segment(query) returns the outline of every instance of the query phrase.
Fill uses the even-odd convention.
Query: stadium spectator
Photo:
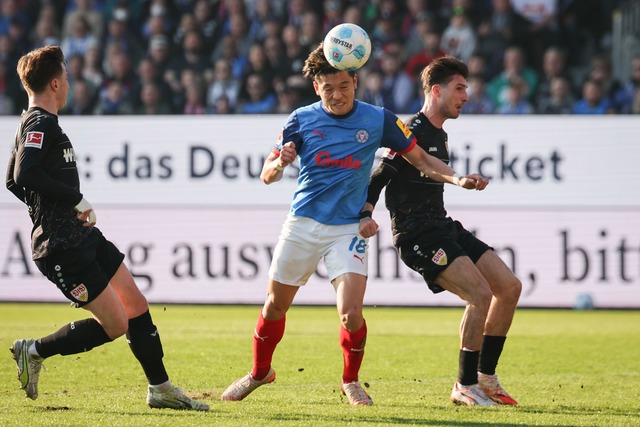
[[[265,50],[261,43],[257,42],[250,47],[247,64],[243,72],[241,83],[240,93],[244,96],[247,94],[246,86],[249,75],[257,73],[261,74],[269,85],[273,86],[274,83],[275,73],[270,64],[267,58]]]
[[[474,52],[467,62],[470,77],[471,76],[481,76],[486,83],[492,74],[489,70],[487,60],[485,56],[479,52]]]
[[[560,6],[560,0],[510,0],[511,7],[515,13],[520,19],[516,26],[519,30],[515,42],[524,47],[525,61],[537,70],[542,69],[542,60],[544,52],[549,46],[560,45],[561,37],[561,28],[559,24]]]
[[[369,68],[359,73],[361,83],[358,92],[358,98],[369,104],[386,108],[392,111],[396,111],[392,98],[388,92],[384,90],[383,84],[384,82],[384,76],[381,70],[377,68]]]
[[[400,22],[400,33],[403,39],[408,42],[413,39],[420,39],[427,31],[433,29],[429,24],[426,29],[419,27],[426,22],[430,24],[433,19],[433,17],[429,10],[428,0],[406,0],[406,10],[402,15]]]
[[[433,60],[446,55],[446,54],[441,48],[441,38],[439,33],[435,31],[429,31],[422,36],[421,43],[422,47],[419,51],[410,57],[408,59],[404,68],[405,72],[414,79],[417,79],[421,71]]]
[[[515,77],[509,80],[507,88],[507,102],[500,106],[497,110],[498,114],[510,115],[532,114],[534,111],[532,104],[527,101],[526,96],[528,89],[525,82],[520,77]]]
[[[132,100],[121,82],[117,80],[110,83],[100,94],[95,111],[97,115],[128,115],[133,114],[134,109]]]
[[[83,78],[94,85],[96,87],[100,87],[104,80],[104,73],[101,66],[102,60],[100,47],[97,44],[88,46],[85,52],[84,59]]]
[[[178,55],[174,55],[173,59],[168,68],[178,76],[182,73],[183,70],[189,68],[199,73],[204,77],[211,67],[210,57],[204,48],[204,43],[199,32],[195,31],[190,31],[185,34],[181,48]]]
[[[89,30],[93,35],[96,40],[102,40],[104,28],[104,24],[103,15],[95,9],[94,0],[75,0],[76,8],[65,14],[62,27],[62,37],[65,38],[71,36],[74,32],[75,22],[82,17],[89,25]]]
[[[604,97],[608,99],[610,103],[610,108],[616,109],[617,106],[613,104],[614,97],[621,87],[621,83],[613,76],[611,60],[608,55],[604,53],[601,53],[594,56],[591,61],[591,68],[587,77],[586,80],[594,80],[598,82],[604,93]]]
[[[538,76],[535,70],[526,66],[524,53],[521,48],[514,46],[508,48],[505,52],[503,63],[503,69],[501,73],[488,82],[487,89],[492,99],[492,102],[499,108],[508,103],[508,85],[512,78],[521,78],[526,84],[527,91],[524,96],[528,100],[532,100],[537,88]]]
[[[570,92],[573,93],[572,76],[568,73],[567,68],[566,54],[565,51],[558,47],[552,46],[545,51],[543,59],[543,71],[537,89],[535,97],[535,104],[539,106],[542,104],[548,104],[551,97],[551,81],[556,77],[563,77],[568,84]]]
[[[60,33],[55,21],[44,18],[39,18],[30,36],[31,46],[33,49],[50,45],[60,45]]]
[[[260,177],[265,184],[271,184],[282,179],[286,167],[299,156],[300,168],[299,187],[275,249],[269,274],[266,300],[258,318],[253,337],[253,368],[249,374],[233,382],[221,395],[223,401],[240,401],[257,388],[274,381],[276,374],[271,365],[273,355],[284,334],[287,313],[298,290],[316,270],[318,262],[323,258],[327,274],[336,292],[336,304],[341,322],[340,343],[343,354],[343,373],[340,388],[352,405],[372,405],[372,401],[357,379],[364,354],[367,331],[362,311],[367,272],[367,241],[359,236],[359,217],[364,201],[367,183],[375,152],[383,144],[406,156],[425,173],[451,178],[448,168],[415,146],[415,139],[408,130],[398,124],[399,120],[392,112],[354,100],[358,77],[353,72],[339,71],[328,64],[319,45],[309,56],[304,67],[304,77],[312,80],[314,89],[321,101],[302,107],[291,114],[263,165]],[[348,159],[351,166],[326,168],[325,164],[341,163]],[[345,144],[354,138],[367,143]]]
[[[583,83],[582,90],[582,98],[577,101],[574,105],[572,111],[573,114],[591,114],[600,115],[614,112],[609,99],[606,95],[605,90],[601,81],[594,79],[588,79]]]
[[[240,55],[237,45],[237,41],[232,36],[228,35],[222,38],[213,54],[212,63],[216,63],[222,59],[226,59],[231,65],[232,74],[233,78],[240,79],[242,76],[243,71],[246,66],[248,60],[246,56]]]
[[[96,94],[96,90],[89,82],[83,79],[81,79],[77,81],[76,80],[73,95],[62,111],[63,114],[76,115],[90,115],[94,114]]]
[[[164,77],[165,74],[169,68],[172,59],[171,55],[172,51],[168,36],[160,35],[152,38],[149,42],[148,55],[157,70],[158,74]]]
[[[18,83],[14,81],[9,77],[10,75],[7,71],[7,67],[5,63],[0,61],[0,115],[12,115],[16,113],[16,106],[14,105],[14,101],[10,95],[12,85],[18,85]]]
[[[197,80],[189,83],[185,87],[185,100],[182,114],[189,115],[197,115],[206,114],[208,111],[206,104],[204,83],[201,78]]]
[[[452,170],[444,175],[420,174],[403,158],[388,150],[371,176],[367,199],[363,210],[369,211],[369,222],[377,226],[370,215],[378,201],[381,192],[385,187],[385,204],[391,215],[393,242],[403,262],[422,276],[432,292],[437,293],[447,290],[461,298],[467,304],[459,330],[458,378],[453,387],[450,399],[456,405],[493,406],[497,403],[512,405],[518,404],[500,385],[495,372],[521,292],[521,283],[492,249],[464,228],[462,224],[448,216],[444,206],[443,194],[445,182],[471,189],[482,190],[490,183],[478,173],[460,177]],[[456,107],[465,103],[468,71],[464,63],[450,56],[434,60],[423,72],[421,77],[426,100],[421,110],[406,121],[418,141],[418,146],[435,156],[444,165],[449,162],[448,136],[441,126],[448,119],[456,119],[460,113]],[[361,225],[361,235],[366,238],[375,234]]]
[[[24,9],[17,0],[1,0],[0,9],[0,35],[5,35],[9,34],[9,30],[12,23],[17,22],[21,24],[25,28],[29,26],[30,22],[28,15]]]
[[[324,39],[325,33],[322,32],[322,27],[321,20],[317,13],[313,11],[308,11],[303,14],[300,29],[300,43],[305,51],[311,51]]]
[[[250,14],[249,21],[251,26],[249,31],[252,39],[261,42],[270,36],[276,36],[281,34],[283,18],[282,12],[279,5],[277,3],[270,0],[257,0],[254,8],[249,12]]]
[[[489,95],[486,90],[486,82],[481,74],[472,75],[470,74],[468,81],[468,89],[467,87],[468,98],[467,102],[462,106],[461,112],[467,114],[491,114],[495,113],[495,107]]]
[[[278,99],[271,86],[262,74],[258,73],[248,75],[246,87],[247,95],[239,98],[238,105],[236,111],[242,114],[263,114],[275,112]]]
[[[148,115],[164,115],[171,114],[173,111],[168,103],[163,102],[161,90],[156,83],[150,82],[143,85],[140,92],[140,99],[138,103],[140,106],[137,110],[133,109],[135,114]]]
[[[173,44],[176,46],[182,46],[185,38],[186,34],[190,32],[196,32],[201,33],[194,15],[188,12],[183,14],[182,13],[178,26],[173,34]],[[203,38],[203,49],[206,51],[211,51],[210,45],[212,45],[213,41],[208,42]]]
[[[27,397],[33,400],[38,399],[38,379],[44,360],[55,355],[71,355],[85,352],[125,335],[132,352],[141,365],[149,383],[146,401],[151,408],[186,409],[208,411],[208,405],[190,398],[172,384],[164,365],[162,343],[149,311],[149,304],[123,261],[125,256],[95,228],[96,216],[91,205],[79,190],[79,176],[71,143],[58,124],[57,115],[66,102],[68,88],[62,50],[58,47],[45,47],[21,57],[18,67],[20,79],[29,93],[29,108],[20,118],[20,130],[16,135],[7,170],[7,188],[22,202],[28,206],[29,214],[34,225],[32,235],[32,257],[41,273],[55,284],[73,306],[85,309],[94,316],[64,325],[58,331],[38,339],[16,339],[10,349],[18,369],[18,380]]]
[[[128,55],[132,61],[132,62],[137,63],[143,55],[144,50],[138,39],[129,31],[129,21],[120,17],[115,17],[107,22],[107,33],[103,45],[107,51],[110,46],[115,44],[119,46],[120,50]]]
[[[236,13],[229,17],[229,31],[228,36],[235,40],[237,50],[240,57],[246,58],[250,47],[253,41],[249,32],[249,22],[244,14]]]
[[[351,22],[351,21],[344,19],[344,4],[342,0],[323,0],[323,11],[324,11],[321,28],[319,30],[320,35],[323,35],[327,33],[334,27],[345,22]],[[318,44],[316,42],[311,44]]]
[[[540,114],[571,114],[575,103],[575,98],[569,81],[563,75],[558,75],[551,78],[550,85],[550,95],[542,99],[538,105],[536,112]]]
[[[138,110],[142,107],[141,102],[141,93],[144,85],[152,84],[156,86],[160,93],[161,102],[167,105],[171,105],[171,94],[170,90],[159,73],[153,61],[149,58],[143,58],[138,64],[136,71],[136,78],[132,90],[132,98],[134,101],[134,108]]]
[[[633,57],[631,61],[631,70],[629,79],[623,84],[619,90],[615,92],[613,99],[616,106],[617,111],[623,114],[629,114],[632,110],[636,99],[637,99],[640,92],[640,54]]]
[[[380,59],[380,67],[384,75],[383,85],[385,91],[392,100],[395,108],[393,111],[397,113],[408,113],[408,106],[413,98],[415,90],[414,80],[403,70],[401,61],[402,47],[401,43],[389,43],[385,48]]]
[[[288,59],[286,56],[284,44],[280,38],[276,36],[268,36],[263,43],[266,58],[275,75],[279,80],[283,80],[291,74],[291,68],[288,63]]]
[[[62,39],[61,46],[66,57],[78,54],[83,55],[90,44],[91,45],[98,43],[98,41],[90,31],[89,24],[84,17],[80,16],[75,21],[73,25],[73,29],[72,33]]]
[[[302,105],[301,93],[297,88],[290,86],[283,82],[276,85],[276,92],[278,99],[276,110],[273,112],[280,114],[289,114]]]
[[[218,97],[211,111],[212,114],[232,114],[236,112],[232,107],[230,103],[228,98],[224,95]]]
[[[219,59],[214,66],[214,76],[213,81],[207,90],[207,106],[215,109],[215,107],[221,97],[225,98],[230,110],[234,111],[238,103],[238,99],[241,84],[239,80],[234,78],[232,74],[232,66],[228,59]]]
[[[633,114],[640,114],[640,91],[639,91],[637,92],[636,92],[631,109],[630,113]]]
[[[462,9],[456,8],[448,26],[444,29],[441,39],[441,49],[450,55],[459,58],[464,61],[467,61],[475,50],[477,42],[475,31],[470,22],[468,17]]]
[[[208,0],[197,0],[193,7],[193,12],[195,20],[201,34],[206,42],[207,50],[209,51],[215,48],[215,41],[218,37],[221,31],[213,13],[212,3]]]
[[[310,0],[291,0],[287,2],[287,25],[291,25],[296,28],[300,28],[302,24],[303,17],[304,13],[312,10],[312,8]]]
[[[492,0],[492,7],[488,15],[483,17],[479,23],[477,29],[477,45],[476,52],[485,57],[487,61],[488,70],[492,74],[497,74],[500,67],[502,59],[507,48],[512,42],[516,32],[515,27],[517,24],[518,20],[511,8],[509,0]]]
[[[288,67],[287,72],[287,76],[294,75],[299,75],[303,67],[305,59],[309,51],[305,49],[300,42],[300,34],[299,29],[291,25],[284,26],[282,38],[285,48],[286,63]]]

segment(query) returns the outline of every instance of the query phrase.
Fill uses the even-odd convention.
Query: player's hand
[[[83,198],[74,208],[78,213],[77,218],[84,222],[84,227],[91,227],[95,225],[97,221],[96,215],[91,204],[87,200]]]
[[[484,190],[489,183],[489,179],[485,178],[478,174],[471,174],[458,178],[458,185],[466,189],[474,189],[480,191]]]
[[[377,234],[378,228],[379,228],[377,223],[374,219],[369,217],[366,217],[361,219],[360,218],[358,232],[363,238],[369,238]]]
[[[281,163],[281,167],[285,167],[292,163],[297,156],[297,152],[295,146],[295,142],[289,141],[283,145],[280,151],[279,159]]]

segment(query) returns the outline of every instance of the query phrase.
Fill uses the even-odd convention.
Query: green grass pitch
[[[260,388],[242,402],[221,402],[220,395],[227,385],[250,370],[252,334],[259,306],[210,306],[152,305],[152,314],[162,336],[165,352],[165,363],[173,382],[212,407],[209,413],[149,409],[145,404],[146,382],[141,369],[130,352],[124,338],[82,354],[48,358],[40,377],[40,397],[35,401],[28,400],[18,386],[15,365],[8,350],[14,339],[47,335],[65,323],[85,317],[87,313],[64,304],[1,304],[0,311],[0,426],[343,426],[574,426],[640,426],[640,311],[585,311],[521,309],[517,312],[498,370],[503,385],[521,404],[517,407],[478,408],[453,406],[448,397],[457,373],[458,327],[463,308],[398,308],[364,307],[369,331],[361,378],[375,402],[373,407],[355,407],[348,405],[339,390],[342,358],[338,342],[338,318],[334,307],[293,306],[288,313],[286,335],[277,349],[273,365],[278,374],[275,383]]]

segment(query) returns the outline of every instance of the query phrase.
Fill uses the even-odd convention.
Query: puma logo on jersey
[[[361,257],[355,254],[352,255],[362,263],[364,264],[364,257]]]
[[[66,163],[67,162],[68,163],[75,162],[75,154],[73,148],[67,148],[63,150],[63,157]]]

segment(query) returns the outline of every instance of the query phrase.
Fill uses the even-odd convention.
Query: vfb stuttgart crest
[[[355,138],[356,142],[361,143],[359,144],[366,143],[369,139],[369,134],[367,130],[363,129],[358,129],[355,134]]]

